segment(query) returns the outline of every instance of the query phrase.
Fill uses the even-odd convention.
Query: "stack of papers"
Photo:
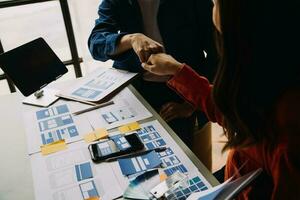
[[[86,102],[98,103],[103,100],[107,97],[113,95],[111,94],[116,94],[115,90],[121,89],[133,78],[138,74],[136,73],[132,73],[127,71],[119,70],[112,68],[101,68],[96,70],[92,73],[86,76],[81,80],[71,87],[61,91],[58,96],[79,101]]]

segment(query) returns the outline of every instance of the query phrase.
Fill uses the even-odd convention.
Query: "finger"
[[[177,113],[176,112],[172,112],[170,113],[166,116],[165,116],[164,120],[167,122],[169,122],[179,117]]]
[[[151,56],[152,53],[150,49],[148,50],[150,51],[145,51],[144,56],[145,61],[143,62],[147,62],[148,61],[150,56]]]
[[[174,112],[173,109],[174,111],[174,107],[172,106],[170,106],[167,108],[162,112],[161,113],[162,118],[165,118]]]
[[[176,114],[172,114],[174,115],[171,115],[163,120],[167,121],[165,122],[169,122],[175,119],[179,118],[180,117]]]
[[[146,70],[150,72],[152,72],[153,65],[150,63],[144,63],[146,62],[142,63],[142,67]]]
[[[172,102],[170,102],[165,104],[161,107],[160,112],[166,112],[164,111],[174,103]]]
[[[152,44],[150,45],[151,53],[155,54],[156,53],[162,53],[163,51],[163,47],[155,44]]]

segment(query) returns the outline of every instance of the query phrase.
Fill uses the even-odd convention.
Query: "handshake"
[[[173,58],[173,57],[164,53],[164,47],[159,43],[144,35],[140,33],[136,33],[134,34],[125,35],[122,39],[125,44],[125,40],[126,41],[128,48],[132,48],[135,52],[139,58],[142,64],[142,67],[146,70],[154,74],[162,76],[167,75],[173,75],[184,65]]]

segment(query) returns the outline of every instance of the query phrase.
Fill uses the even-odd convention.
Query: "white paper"
[[[37,200],[65,200],[69,199],[76,200],[81,200],[90,196],[89,192],[82,192],[85,191],[92,191],[93,194],[97,193],[101,199],[110,200],[121,196],[126,189],[129,183],[129,178],[122,175],[120,167],[117,161],[108,163],[104,162],[99,164],[94,164],[91,159],[88,149],[88,144],[82,141],[78,141],[67,145],[67,149],[47,156],[43,156],[39,153],[37,153],[30,155],[34,184],[35,196]],[[171,149],[174,155],[167,155],[168,153],[162,153],[162,159],[165,164],[171,160],[174,161],[172,165],[163,167],[160,171],[164,171],[182,165],[187,169],[188,178],[199,176],[205,187],[210,188],[211,186],[194,165],[158,121],[157,120],[141,124],[141,130],[137,131],[139,136],[147,148],[151,144],[157,147],[161,145]],[[93,177],[85,178],[84,172],[77,173],[75,168],[87,163],[91,166]],[[120,134],[119,130],[110,133],[110,135],[115,135]],[[175,160],[171,157],[176,158]]]
[[[86,116],[80,115],[71,115],[75,110],[82,109],[86,107],[86,105],[75,102],[67,101],[60,101],[47,108],[32,108],[25,112],[23,116],[27,139],[27,145],[29,154],[35,153],[40,151],[40,146],[46,144],[62,139],[65,139],[66,143],[74,142],[82,139],[84,134],[91,132],[93,130]]]
[[[87,116],[94,129],[101,128],[111,129],[125,124],[142,120],[151,117],[152,115],[145,107],[135,96],[128,88],[124,89],[111,100],[115,103],[114,104],[83,114]]]
[[[262,169],[257,169],[257,170],[250,172],[247,174],[234,180],[233,181],[233,177],[230,178],[221,184],[218,185],[205,191],[194,193],[187,199],[190,200],[227,200],[231,199],[236,195],[261,173]]]
[[[54,89],[43,88],[43,96],[37,98],[34,93],[27,97],[22,101],[22,103],[32,105],[47,107],[56,101],[59,97],[55,96],[57,95],[59,91]]]
[[[60,92],[61,96],[67,97],[84,101],[98,102],[131,79],[138,74],[136,73],[132,73],[127,71],[114,69],[115,68],[99,68],[83,78],[82,80],[78,80],[73,86],[67,89]]]
[[[121,196],[126,187],[127,183],[120,185],[111,167],[112,163],[107,163],[95,164],[91,161],[88,149],[87,144],[81,141],[68,145],[68,149],[47,156],[43,156],[39,153],[30,156],[34,184],[34,188],[36,200],[81,200],[86,199],[97,193],[102,200],[110,200]],[[77,176],[76,165],[87,163],[91,166],[93,177],[78,181]]]

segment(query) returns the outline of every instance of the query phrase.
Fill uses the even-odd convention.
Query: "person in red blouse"
[[[164,54],[153,54],[142,66],[147,70],[158,75],[172,75],[167,84],[195,107],[204,111],[210,120],[218,123],[224,127],[224,132],[228,140],[223,150],[230,149],[225,170],[225,179],[230,177],[236,173],[241,176],[255,169],[262,168],[264,172],[252,185],[241,193],[237,199],[300,199],[300,61],[299,57],[300,37],[300,32],[298,27],[300,16],[299,8],[300,4],[299,0],[288,0],[284,1],[274,0],[216,0],[213,12],[213,18],[216,29],[216,42],[219,52],[220,59],[218,71],[213,84],[209,83],[205,77],[199,75],[188,66],[176,60],[172,56]]]

